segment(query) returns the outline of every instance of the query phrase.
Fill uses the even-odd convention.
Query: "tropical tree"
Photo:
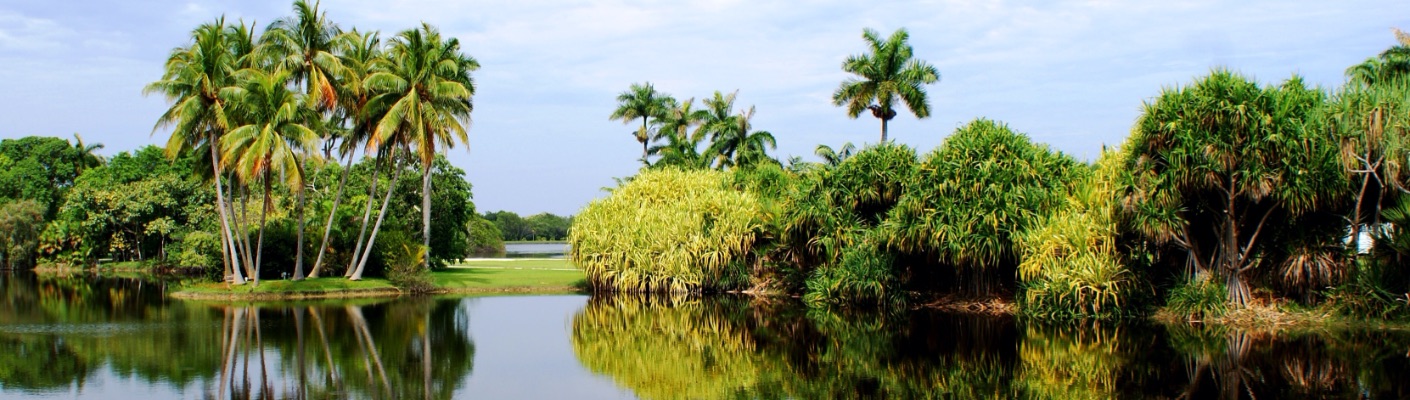
[[[315,146],[318,136],[309,126],[318,116],[307,102],[307,98],[293,91],[286,85],[290,72],[286,70],[267,72],[257,69],[245,69],[237,73],[242,85],[223,89],[222,95],[230,99],[232,116],[246,123],[228,132],[221,140],[225,153],[224,160],[246,182],[258,179],[262,181],[264,190],[259,231],[255,252],[255,269],[249,272],[257,286],[262,255],[266,216],[272,208],[274,172],[279,171],[293,190],[302,192],[305,172],[297,152]]]
[[[464,121],[468,123],[473,106],[471,100],[474,93],[474,83],[470,73],[480,67],[475,59],[462,53],[457,38],[442,38],[437,28],[423,23],[421,28],[405,30],[392,40],[384,70],[367,77],[367,86],[380,93],[371,101],[386,105],[386,113],[379,122],[374,133],[374,142],[392,142],[398,140],[416,150],[416,157],[421,161],[423,173],[423,243],[429,250],[431,219],[431,168],[438,152],[454,146],[456,142],[468,143]],[[425,268],[430,269],[430,261],[428,257],[423,260]]]
[[[1366,86],[1391,83],[1397,81],[1404,83],[1410,76],[1410,35],[1398,29],[1393,29],[1398,44],[1383,52],[1377,57],[1371,58],[1360,64],[1348,68],[1347,73],[1351,83]]]
[[[851,157],[857,148],[851,142],[847,142],[838,149],[834,149],[829,146],[820,144],[815,148],[815,155],[821,158],[828,167],[835,167],[839,165],[847,159]]]
[[[104,160],[102,156],[96,155],[94,151],[105,148],[102,143],[86,144],[78,133],[73,133],[74,139],[73,148],[77,155],[79,160],[75,170],[75,175],[81,175],[83,170],[104,165]]]
[[[753,130],[752,119],[755,113],[755,107],[751,106],[730,119],[731,124],[720,126],[720,129],[713,132],[712,142],[706,153],[716,155],[718,159],[718,168],[751,166],[770,161],[778,163],[767,155],[767,150],[776,148],[776,141],[770,132]]]
[[[261,37],[259,51],[274,60],[276,66],[290,72],[289,76],[294,84],[302,86],[310,102],[318,111],[330,111],[337,103],[338,96],[335,87],[334,78],[338,76],[342,67],[340,58],[332,54],[340,29],[328,19],[326,13],[320,13],[318,0],[312,6],[306,0],[296,0],[293,4],[295,16],[276,20]],[[304,190],[298,189],[297,194],[297,216],[298,222],[294,280],[304,279],[303,257],[304,215],[305,201]],[[324,140],[332,141],[332,129],[322,129]],[[306,164],[308,154],[299,154],[299,164]],[[313,148],[304,148],[305,153]]]
[[[654,135],[650,132],[648,123],[650,119],[664,119],[674,107],[675,101],[671,96],[656,91],[650,82],[641,84],[633,83],[628,90],[617,96],[618,106],[610,115],[609,120],[619,120],[628,125],[640,117],[642,126],[635,132],[635,137],[643,146],[643,163],[649,155],[649,145]]]
[[[340,139],[339,154],[345,163],[337,188],[313,269],[309,273],[309,277],[317,277],[322,267],[337,212],[357,148],[366,145],[371,136],[373,125],[382,114],[366,107],[373,94],[365,85],[366,78],[375,72],[374,68],[384,57],[378,32],[360,32],[355,29],[340,35],[336,38],[334,47],[343,68],[335,83],[335,92],[338,98],[334,118],[351,126]],[[373,202],[368,200],[362,221],[358,241],[353,253],[357,254],[360,250]],[[368,199],[374,198],[376,185],[369,186]],[[346,269],[350,274],[355,264]],[[358,260],[353,256],[353,264]]]
[[[1241,75],[1220,68],[1189,86],[1166,89],[1152,102],[1146,103],[1133,131],[1123,170],[1129,173],[1117,187],[1120,203],[1133,230],[1158,243],[1172,245],[1184,254],[1198,277],[1211,275],[1225,278],[1229,302],[1240,307],[1248,302],[1250,293],[1246,277],[1261,264],[1262,251],[1270,247],[1268,238],[1285,231],[1317,229],[1313,226],[1291,227],[1298,218],[1333,204],[1345,194],[1346,182],[1330,137],[1321,133],[1314,112],[1324,103],[1322,92],[1308,87],[1296,76],[1279,86],[1263,88]]]
[[[173,158],[182,153],[203,147],[209,152],[209,162],[212,169],[222,240],[222,251],[227,279],[238,285],[245,282],[238,268],[230,268],[245,253],[240,252],[231,229],[231,217],[221,179],[225,175],[222,169],[220,137],[229,129],[225,100],[221,96],[221,89],[234,84],[234,73],[240,57],[235,45],[239,40],[234,29],[227,27],[222,17],[211,23],[203,24],[192,31],[192,44],[174,49],[168,58],[162,78],[146,86],[143,92],[147,95],[159,93],[166,97],[172,106],[159,117],[153,131],[167,127],[174,128],[166,146],[167,156]]]
[[[654,166],[671,166],[690,169],[699,169],[708,167],[708,160],[699,153],[699,145],[704,137],[704,123],[709,115],[706,110],[694,109],[695,99],[691,98],[677,105],[663,118],[659,120],[658,137],[666,139],[666,144],[653,146],[648,150],[648,155],[657,155],[661,157]]]
[[[886,141],[888,121],[896,116],[895,108],[899,99],[918,118],[927,118],[930,114],[929,100],[924,85],[939,81],[939,72],[935,67],[921,60],[913,59],[913,49],[907,41],[909,36],[905,28],[899,29],[884,41],[876,30],[868,28],[863,31],[863,38],[868,44],[868,53],[849,56],[843,63],[842,70],[857,76],[846,79],[833,94],[833,103],[837,106],[846,106],[849,117],[855,119],[865,110],[870,110],[875,117],[881,120],[881,141]]]

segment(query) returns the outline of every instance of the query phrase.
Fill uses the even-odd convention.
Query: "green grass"
[[[252,283],[234,286],[216,282],[190,283],[181,285],[177,292],[195,294],[312,294],[355,291],[396,290],[395,286],[385,279],[371,278],[354,281],[339,277],[323,277],[297,281],[289,280],[262,280],[257,287]]]
[[[453,293],[499,292],[568,292],[581,291],[586,285],[585,274],[563,259],[514,259],[510,260],[472,260],[432,274],[432,281],[438,291]],[[263,280],[257,288],[252,284],[236,286],[215,282],[184,283],[176,291],[178,296],[194,298],[256,297],[293,298],[316,296],[340,297],[383,292],[394,292],[398,289],[386,279],[369,278],[358,281],[351,281],[341,277],[325,277],[298,281],[284,280]]]

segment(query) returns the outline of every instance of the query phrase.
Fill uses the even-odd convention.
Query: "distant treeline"
[[[572,216],[564,217],[545,212],[527,217],[522,217],[512,211],[498,211],[484,214],[482,218],[494,224],[499,230],[504,241],[533,241],[537,240],[552,241],[561,241],[567,239],[568,232],[573,220]]]

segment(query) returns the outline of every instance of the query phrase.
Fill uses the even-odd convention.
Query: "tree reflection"
[[[195,384],[203,397],[215,399],[304,398],[439,399],[452,397],[473,368],[474,345],[469,334],[469,320],[459,300],[419,298],[285,304],[216,304],[165,300],[161,284],[135,279],[101,278],[89,275],[43,276],[13,274],[0,279],[4,295],[0,302],[0,390],[52,390],[72,386],[82,388],[96,374],[113,374],[118,378],[138,378],[151,384],[165,384],[181,392]]]
[[[948,314],[923,310],[813,310],[791,301],[618,295],[594,297],[572,320],[572,343],[582,365],[644,398],[1017,398],[1057,399],[1182,398],[1406,398],[1408,359],[1400,354],[1410,336],[1392,331],[1319,332],[1281,335],[1224,329],[1150,325],[1141,321],[1045,323],[997,316]]]

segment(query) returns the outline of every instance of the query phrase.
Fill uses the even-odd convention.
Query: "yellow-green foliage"
[[[584,270],[590,285],[596,288],[622,291],[681,292],[740,287],[748,281],[745,259],[761,226],[759,203],[751,194],[730,188],[728,174],[716,171],[687,171],[667,169],[644,171],[606,198],[592,202],[576,217],[569,235],[570,261]]]
[[[1118,314],[1134,290],[1135,281],[1131,271],[1127,268],[1117,245],[1118,228],[1114,195],[1115,179],[1123,162],[1118,151],[1106,151],[1098,161],[1096,174],[1082,177],[1062,205],[1020,236],[1019,245],[1022,255],[1018,273],[1025,289],[1022,299],[1027,313],[1036,315],[1093,316]]]
[[[1014,390],[1026,394],[1025,398],[1072,399],[1115,399],[1129,396],[1121,393],[1122,378],[1130,363],[1130,349],[1119,340],[1120,332],[1116,330],[1104,330],[1099,326],[1090,328],[1069,326],[1057,329],[1046,329],[1029,325],[1020,347],[1021,371],[1014,384]]]
[[[760,367],[754,344],[748,331],[724,319],[716,309],[722,302],[687,298],[637,297],[620,295],[592,301],[572,321],[572,342],[576,356],[590,371],[612,377],[616,383],[644,399],[720,399],[755,386],[766,368]]]

